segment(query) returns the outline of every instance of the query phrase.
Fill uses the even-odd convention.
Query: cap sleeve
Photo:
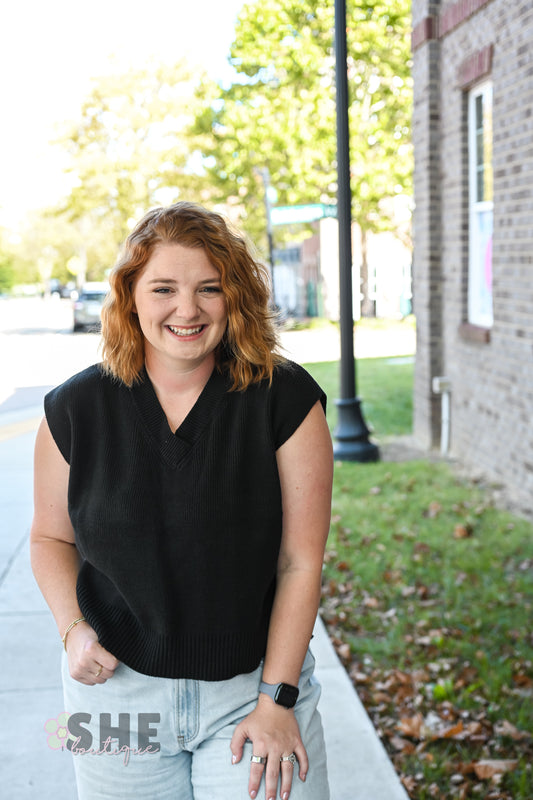
[[[270,412],[271,416],[272,436],[276,450],[289,439],[303,421],[313,406],[319,399],[326,412],[326,395],[318,384],[306,370],[298,364],[289,361],[275,368],[271,389]]]
[[[49,392],[44,399],[44,407],[46,419],[53,438],[61,453],[67,462],[70,463],[71,441],[71,423],[64,391],[63,386],[59,386]]]

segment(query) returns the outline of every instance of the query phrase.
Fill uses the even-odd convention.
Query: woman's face
[[[145,357],[148,365],[156,363],[174,370],[191,371],[209,359],[214,364],[214,352],[225,332],[227,323],[227,309],[218,270],[210,263],[204,248],[192,248],[177,244],[166,244],[156,247],[136,282],[134,290],[135,309],[145,341]]]

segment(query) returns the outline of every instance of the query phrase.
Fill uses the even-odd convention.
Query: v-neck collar
[[[130,391],[140,417],[152,443],[160,453],[165,462],[173,468],[177,467],[198,441],[211,420],[216,408],[227,393],[230,380],[215,367],[197,400],[174,434],[171,429],[146,370],[142,372],[141,381],[134,384]]]

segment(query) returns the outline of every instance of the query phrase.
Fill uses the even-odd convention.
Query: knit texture
[[[275,451],[292,435],[318,399],[325,406],[325,394],[303,368],[289,361],[275,369],[271,387],[266,381],[239,392],[229,392],[230,380],[215,369],[193,408],[175,434],[171,431],[148,376],[131,388],[106,376],[96,364],[51,391],[45,398],[45,413],[54,439],[70,467],[69,512],[82,562],[77,585],[80,610],[99,635],[100,643],[126,665],[142,673],[161,677],[221,680],[255,669],[264,655],[276,581],[276,568],[282,528],[281,494]]]

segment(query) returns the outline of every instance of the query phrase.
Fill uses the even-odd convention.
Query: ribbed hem
[[[228,680],[236,675],[250,672],[257,668],[265,653],[267,636],[266,625],[261,626],[263,630],[256,629],[248,632],[203,632],[174,635],[163,635],[156,632],[142,629],[137,619],[123,610],[101,603],[97,605],[84,596],[83,588],[78,586],[78,599],[81,611],[89,623],[96,630],[101,645],[127,666],[141,673],[157,677],[182,678],[210,681]]]

